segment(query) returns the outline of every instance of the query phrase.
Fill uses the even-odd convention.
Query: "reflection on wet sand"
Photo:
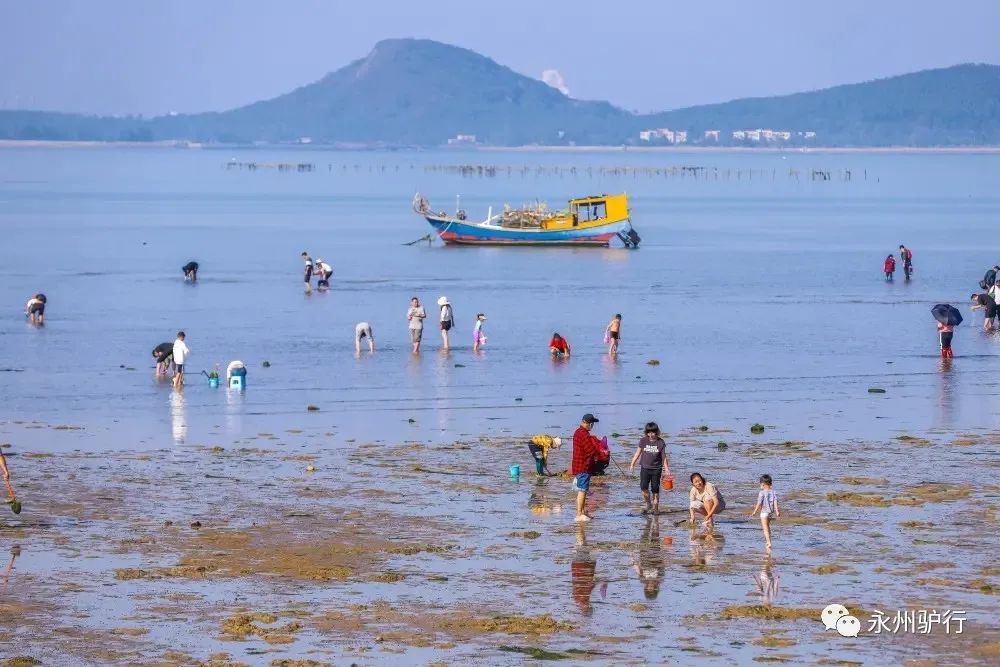
[[[752,576],[764,604],[771,604],[776,601],[778,597],[780,578],[775,574],[773,569],[774,561],[770,556],[766,556],[762,563],[760,571]]]
[[[8,582],[17,558],[21,554],[21,549],[19,545],[12,546],[10,551],[11,557],[4,571],[2,584],[0,584],[0,594],[3,594],[6,590]]]
[[[559,486],[560,478],[540,477],[535,480],[528,498],[528,507],[531,512],[538,514],[551,512],[556,513],[561,512],[562,506],[562,499],[565,495],[559,490],[553,490],[551,482]]]
[[[171,392],[170,401],[170,409],[172,425],[172,435],[175,443],[179,444],[183,444],[186,438],[187,426],[185,408],[185,401],[183,388],[178,388]]]
[[[953,358],[942,358],[939,362],[938,403],[940,414],[938,426],[942,428],[954,428],[955,422],[955,379],[952,369]]]
[[[570,566],[571,574],[572,598],[582,614],[589,617],[593,612],[591,598],[592,592],[596,585],[596,559],[587,544],[587,537],[584,525],[576,524],[576,544]]]
[[[724,539],[721,535],[717,535],[713,530],[700,530],[693,527],[689,529],[689,544],[692,563],[698,566],[703,566],[707,565],[719,555],[724,544]]]
[[[657,599],[666,571],[666,561],[660,537],[659,517],[654,515],[647,518],[641,534],[636,552],[632,555],[631,564],[643,586],[645,598],[649,600]]]

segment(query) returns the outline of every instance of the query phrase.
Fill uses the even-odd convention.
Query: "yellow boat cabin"
[[[629,215],[627,194],[593,196],[570,200],[568,210],[556,211],[546,211],[543,205],[521,209],[505,208],[500,223],[502,227],[523,228],[534,228],[546,231],[555,231],[591,228],[628,220]]]

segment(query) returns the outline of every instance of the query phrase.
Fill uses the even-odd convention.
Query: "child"
[[[176,389],[184,385],[184,366],[190,351],[185,342],[186,336],[184,331],[179,331],[172,347],[172,354],[175,367],[175,374],[173,380],[173,384]]]
[[[889,254],[886,259],[884,263],[885,281],[893,281],[893,275],[896,267],[896,263],[893,255]]]
[[[640,441],[629,467],[630,475],[634,470],[636,462],[640,462],[640,487],[645,504],[644,513],[659,514],[659,494],[661,478],[664,469],[669,478],[670,474],[668,462],[665,453],[665,443],[660,437],[660,431],[658,425],[654,422],[650,422],[645,425],[645,435]]]
[[[939,338],[942,358],[953,358],[953,354],[951,346],[954,328],[952,325],[948,325],[937,322],[937,329],[939,333]]]
[[[16,496],[10,483],[10,474],[6,459],[0,450],[0,473],[2,476],[7,489],[8,497],[5,502],[9,504],[16,500]]]
[[[192,282],[192,283],[197,281],[197,273],[200,265],[194,261],[190,261],[181,268],[184,275],[184,280]]]
[[[614,318],[609,323],[606,328],[607,337],[610,344],[608,351],[609,356],[614,356],[617,354],[619,341],[622,315],[617,313]]]
[[[473,338],[473,351],[478,352],[481,346],[486,344],[487,338],[483,331],[483,326],[487,316],[483,313],[478,313],[476,323],[474,327]]]
[[[751,518],[759,513],[760,519],[766,542],[766,549],[770,550],[772,546],[770,523],[772,514],[776,518],[780,517],[777,497],[772,488],[772,479],[770,475],[764,474],[759,478],[760,484],[760,489],[755,507],[749,515]]]
[[[553,437],[546,434],[540,434],[532,437],[528,447],[535,461],[536,474],[540,476],[552,476],[553,474],[548,470],[547,463],[548,454],[550,449],[560,449],[562,441],[560,437]]]

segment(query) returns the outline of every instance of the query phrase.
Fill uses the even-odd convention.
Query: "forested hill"
[[[183,141],[231,144],[276,143],[348,144],[374,146],[438,146],[463,135],[457,142],[485,145],[649,145],[681,141],[678,135],[656,130],[684,131],[686,144],[852,146],[1000,145],[1000,66],[963,65],[779,97],[744,99],[647,115],[633,114],[605,102],[577,100],[472,51],[427,40],[393,39],[379,42],[369,55],[287,94],[224,112],[169,115],[146,119],[138,117],[105,117],[38,111],[0,111],[0,139],[116,141]],[[772,131],[763,135],[740,133],[762,129]]]

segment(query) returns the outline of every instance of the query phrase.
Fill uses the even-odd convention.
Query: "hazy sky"
[[[301,1],[235,0],[0,0],[0,107],[115,113],[221,110],[287,92],[367,54],[378,40],[390,37],[426,37],[472,49],[535,79],[548,69],[558,70],[573,97],[608,100],[627,109],[660,110],[741,97],[793,92],[969,61],[1000,64],[1000,0],[787,0],[627,1],[504,0],[499,2],[435,0]]]

